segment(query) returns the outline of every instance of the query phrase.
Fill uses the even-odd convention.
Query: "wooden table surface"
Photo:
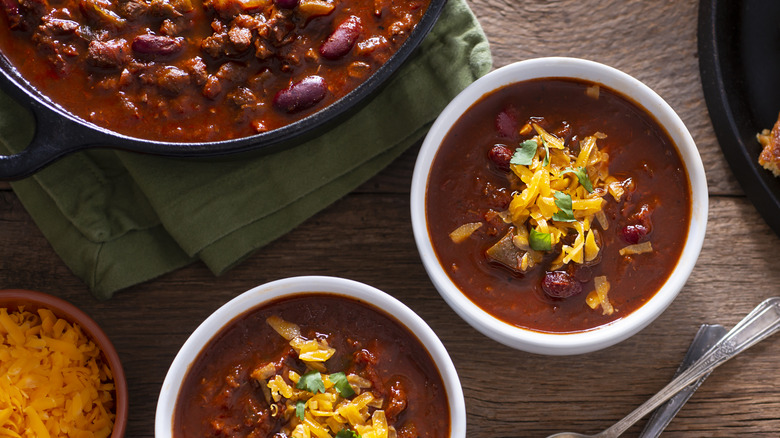
[[[152,437],[157,396],[170,362],[191,331],[214,310],[234,296],[258,284],[285,277],[311,274],[340,276],[368,283],[401,299],[427,321],[446,345],[458,370],[466,397],[468,437],[544,437],[556,431],[569,430],[594,433],[613,424],[669,382],[700,324],[719,323],[729,328],[763,299],[778,294],[775,285],[780,284],[780,258],[776,257],[779,242],[742,192],[720,151],[704,101],[697,60],[697,1],[579,0],[472,0],[471,5],[490,40],[496,68],[526,58],[554,55],[574,56],[599,61],[625,71],[652,87],[677,111],[690,130],[702,156],[709,184],[710,206],[707,236],[698,264],[678,298],[664,314],[642,332],[616,346],[594,353],[570,357],[545,357],[512,350],[486,338],[460,319],[440,298],[421,265],[412,236],[409,209],[409,188],[417,147],[410,150],[379,175],[217,279],[200,262],[119,293],[110,301],[98,302],[60,260],[7,185],[0,190],[0,287],[37,289],[64,297],[82,308],[101,324],[118,350],[125,368],[130,394],[128,437]],[[769,338],[716,370],[672,422],[664,436],[779,436],[780,427],[780,337]],[[626,434],[636,437],[643,422]]]

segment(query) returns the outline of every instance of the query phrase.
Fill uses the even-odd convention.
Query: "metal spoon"
[[[621,420],[602,432],[595,435],[587,435],[571,432],[563,432],[551,435],[547,438],[615,438],[619,436],[640,419],[680,391],[728,360],[760,341],[780,330],[780,297],[774,297],[763,301],[699,359],[655,395]]]
[[[638,438],[657,438],[668,425],[687,401],[704,381],[709,374],[707,373],[692,384],[683,389],[657,408],[648,419],[643,429]],[[686,370],[726,334],[727,330],[722,325],[716,324],[703,324],[695,336],[684,358],[674,376],[676,377]]]

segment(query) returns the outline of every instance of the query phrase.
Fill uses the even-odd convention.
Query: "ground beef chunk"
[[[149,4],[141,0],[131,0],[123,2],[119,5],[119,13],[124,17],[131,20],[135,20],[144,15],[147,14],[150,8]]]
[[[129,43],[125,40],[120,38],[106,41],[91,41],[88,47],[87,61],[94,66],[106,68],[120,68],[127,64],[131,59],[131,51]]]
[[[296,37],[292,32],[296,26],[291,19],[292,11],[281,9],[276,11],[272,17],[266,22],[268,31],[266,35],[267,40],[273,45],[279,47],[292,41]]]
[[[41,24],[38,29],[41,34],[56,37],[60,37],[73,35],[79,28],[79,23],[70,19],[57,18],[56,14],[52,13],[42,17]]]
[[[172,94],[178,94],[190,83],[190,77],[188,73],[174,66],[168,66],[163,68],[160,68],[157,74],[157,85],[160,89]]]
[[[407,34],[410,32],[414,25],[414,19],[411,14],[407,13],[399,20],[390,25],[391,38],[395,41],[398,41],[406,38]]]
[[[221,65],[215,74],[219,79],[236,83],[242,83],[246,81],[248,74],[246,66],[237,62],[230,61]]]
[[[236,51],[242,52],[249,48],[252,43],[252,34],[251,30],[244,27],[232,26],[228,32],[228,37],[231,43]]]
[[[207,78],[202,90],[204,96],[210,99],[214,99],[221,93],[222,89],[222,84],[217,76],[213,75],[209,75]]]
[[[72,36],[76,34],[80,27],[78,23],[70,19],[70,16],[66,10],[54,10],[40,19],[41,23],[36,30],[32,37],[38,50],[45,54],[47,60],[51,63],[58,75],[63,76],[67,75],[71,68],[71,62],[75,60],[79,54],[77,46],[71,43]]]
[[[184,66],[185,70],[189,73],[194,82],[198,85],[202,85],[205,84],[208,77],[207,67],[203,61],[200,57],[195,57],[185,61]]]
[[[385,411],[387,418],[390,423],[394,423],[398,418],[399,414],[405,410],[407,406],[407,394],[403,384],[399,381],[395,381],[390,386],[388,403]]]
[[[17,30],[27,30],[36,27],[39,20],[46,12],[49,6],[46,0],[0,0],[0,8],[5,14],[9,21],[9,28]]]

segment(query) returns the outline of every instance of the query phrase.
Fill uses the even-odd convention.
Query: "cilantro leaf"
[[[532,249],[538,251],[549,251],[552,249],[551,238],[551,234],[547,233],[539,232],[532,228],[530,231],[529,240],[529,244]]]
[[[530,165],[536,153],[537,149],[537,141],[529,139],[520,144],[520,147],[516,149],[514,154],[510,161],[510,164],[519,165]]]
[[[580,167],[575,169],[573,168],[568,168],[562,171],[561,175],[568,173],[573,173],[578,179],[580,184],[590,193],[594,190],[591,182],[584,167]]]
[[[354,396],[355,392],[349,383],[344,372],[339,372],[329,375],[329,380],[334,383],[334,385],[339,392],[342,397],[347,398]]]
[[[559,208],[558,212],[554,213],[552,219],[556,221],[567,222],[571,222],[575,221],[573,214],[572,203],[572,199],[570,195],[562,192],[556,192],[554,195],[555,199],[554,204]]]
[[[301,376],[296,385],[296,388],[309,391],[315,394],[319,392],[325,393],[325,387],[320,373],[316,371],[310,371]]]
[[[343,427],[335,436],[335,438],[361,438],[361,437],[357,432],[344,428]]]
[[[300,420],[304,420],[305,408],[305,403],[306,402],[298,400],[296,404],[296,415]]]
[[[543,166],[548,166],[550,162],[550,155],[549,146],[546,141],[543,141],[543,143],[545,151],[545,156],[543,162]]]

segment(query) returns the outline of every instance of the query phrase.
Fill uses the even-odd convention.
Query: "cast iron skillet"
[[[698,44],[699,64],[705,100],[720,147],[741,187],[767,223],[776,233],[780,235],[780,179],[759,165],[758,157],[762,149],[755,136],[763,129],[771,129],[777,120],[780,105],[780,0],[700,0],[698,31]]]
[[[35,135],[26,149],[15,155],[0,156],[0,180],[17,180],[33,174],[61,157],[80,150],[99,147],[105,147],[171,157],[216,157],[248,152],[267,153],[294,146],[330,128],[365,104],[387,82],[425,38],[437,20],[447,0],[431,0],[429,7],[409,37],[393,56],[370,77],[347,95],[325,108],[305,118],[278,129],[246,137],[221,141],[193,143],[161,142],[126,136],[98,126],[73,115],[51,101],[27,82],[0,52],[0,87],[13,98],[31,111],[36,121]]]

